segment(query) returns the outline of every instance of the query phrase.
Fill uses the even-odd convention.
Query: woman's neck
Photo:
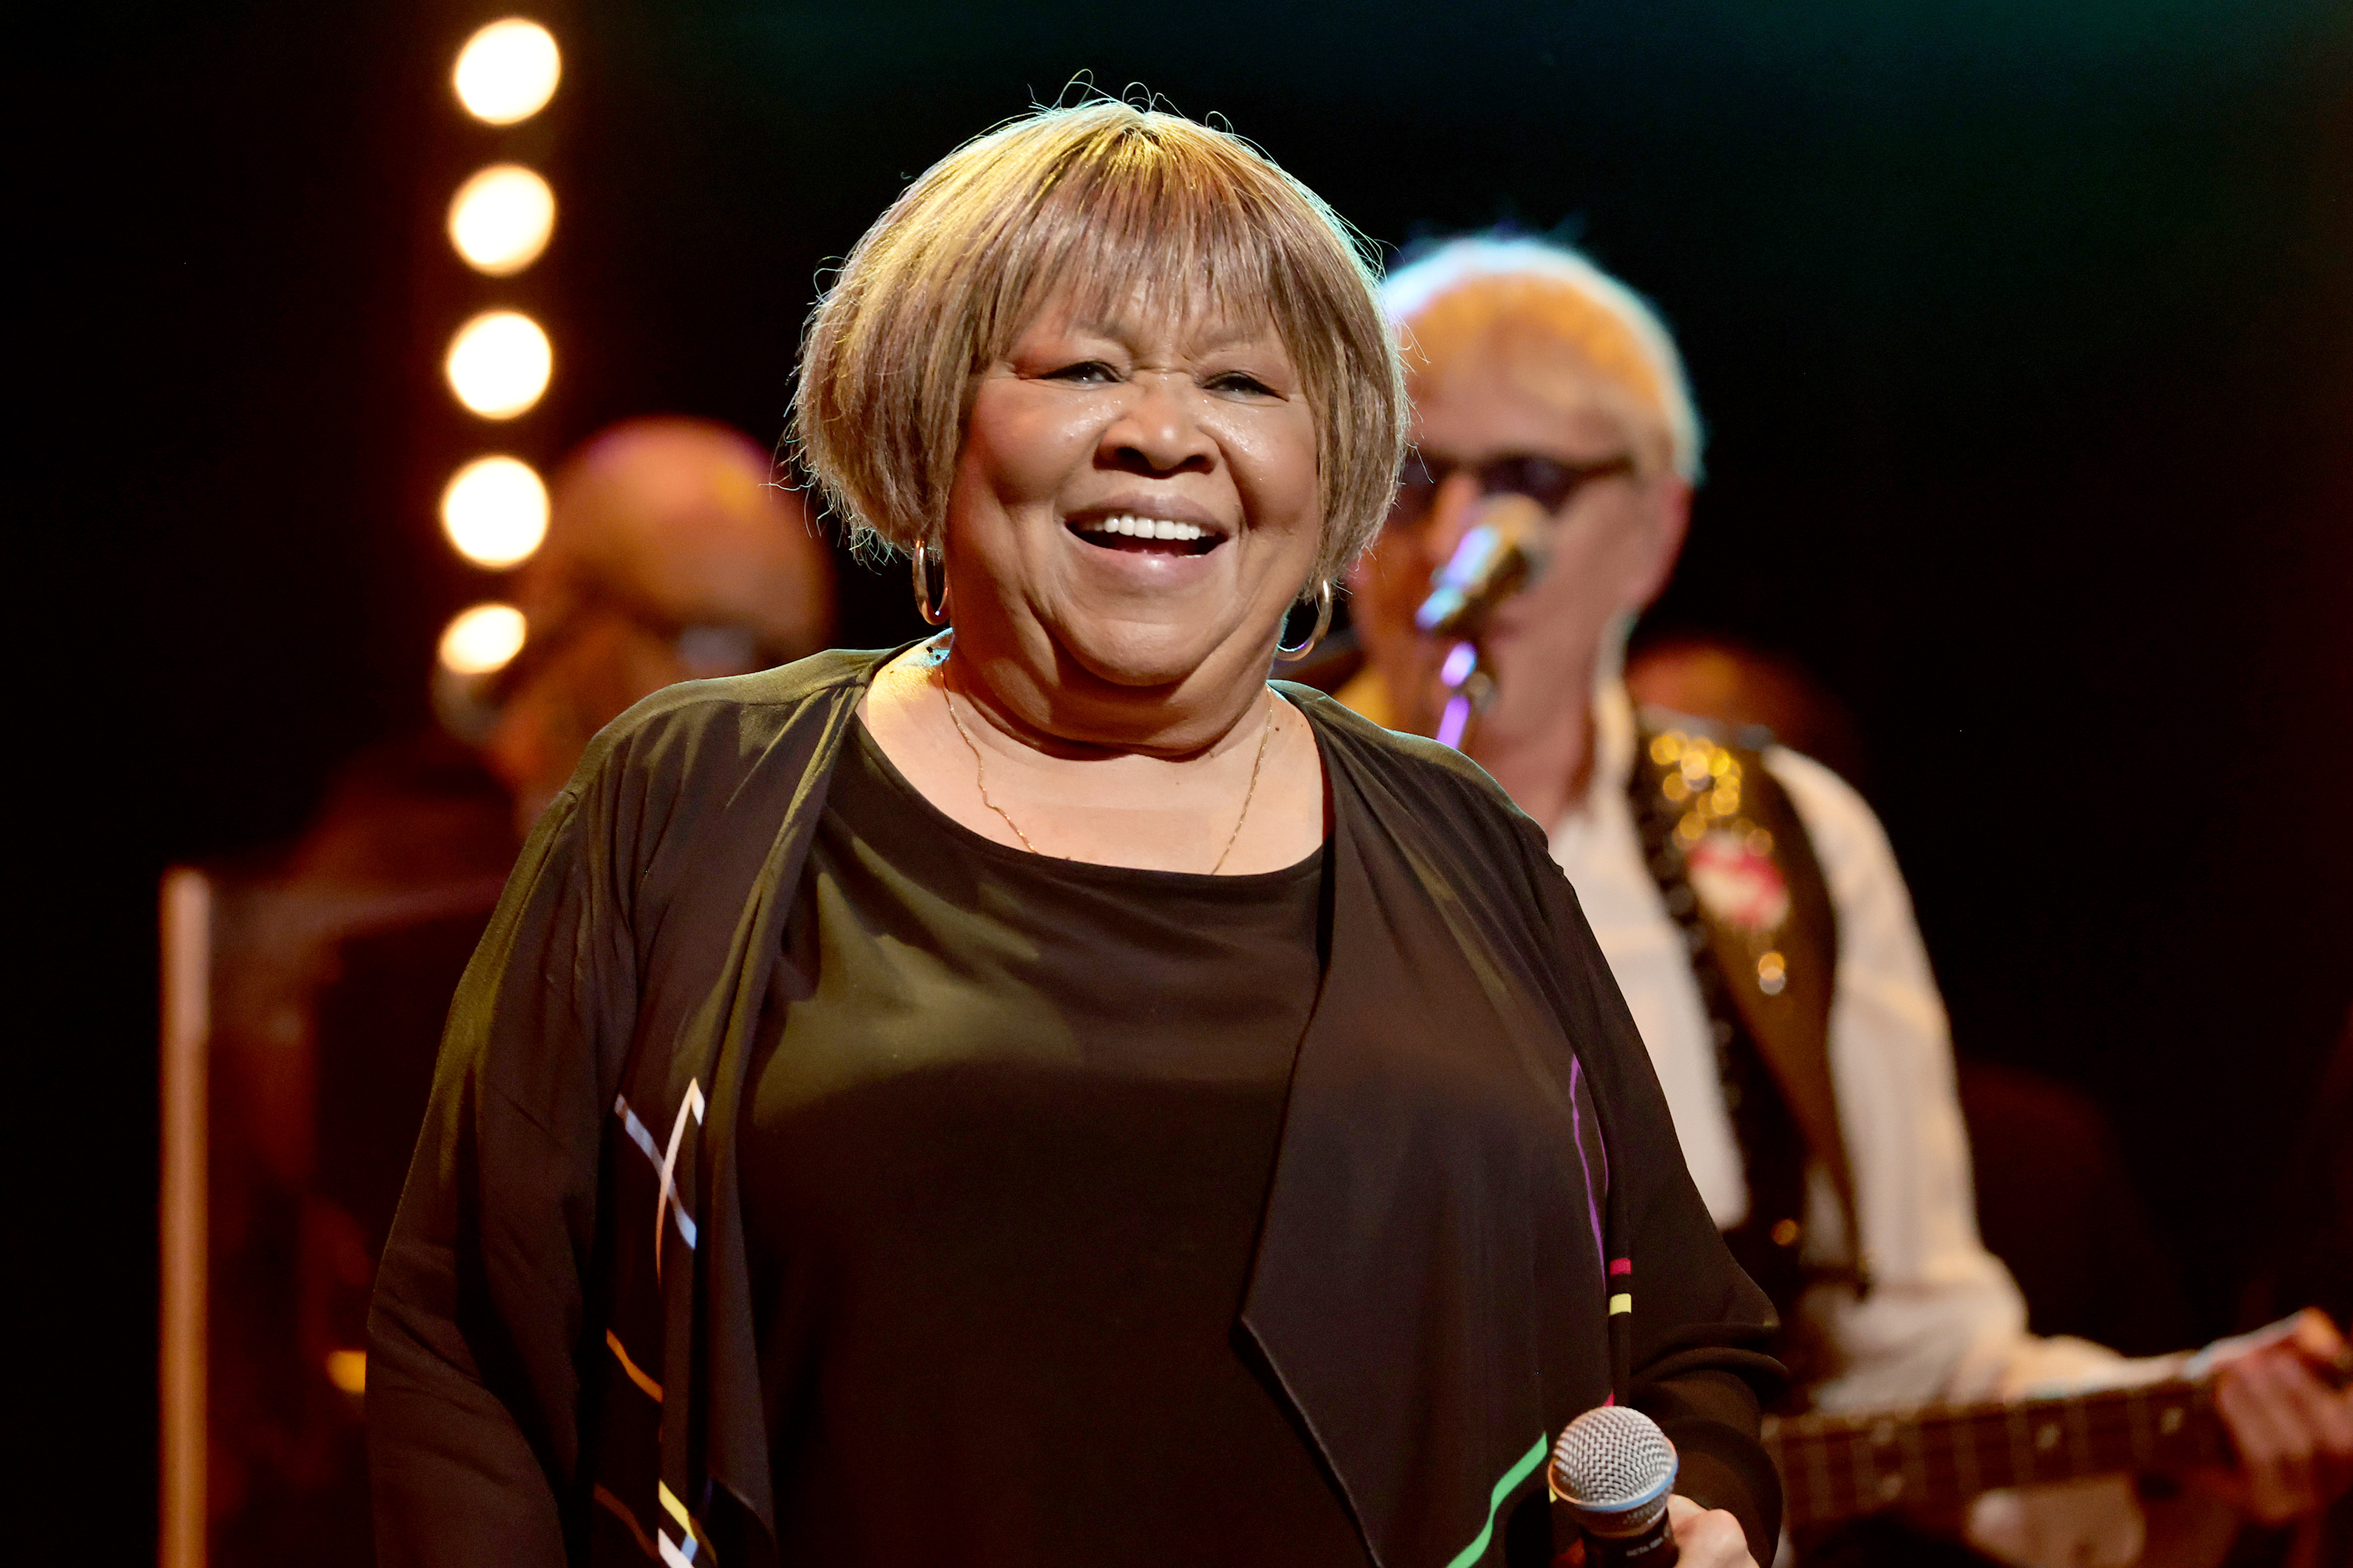
[[[1324,837],[1324,803],[1320,754],[1303,716],[1259,682],[1241,696],[1240,711],[1197,742],[1127,714],[1115,729],[1103,723],[1098,706],[1082,707],[1078,721],[1050,706],[1039,714],[943,644],[911,650],[879,671],[860,711],[870,732],[898,770],[927,800],[964,826],[1002,844],[1069,859],[1148,869],[1238,874],[1276,869],[1298,863]]]
[[[1133,753],[1177,763],[1210,758],[1249,740],[1267,696],[1263,673],[1246,679],[1220,679],[1206,668],[1178,683],[1145,687],[1124,685],[1092,674],[1066,654],[1038,661],[978,650],[949,633],[935,640],[932,676],[983,719],[1000,742],[1045,757],[1086,763]]]

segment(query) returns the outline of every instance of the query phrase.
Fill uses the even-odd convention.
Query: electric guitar
[[[2007,1404],[1932,1406],[1898,1411],[1766,1418],[1762,1438],[1784,1480],[1786,1522],[1793,1531],[1895,1510],[1936,1512],[1955,1510],[1983,1491],[2122,1472],[2176,1472],[2232,1463],[2232,1450],[2213,1403],[2211,1381],[2169,1381]]]

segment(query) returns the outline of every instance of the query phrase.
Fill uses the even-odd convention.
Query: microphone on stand
[[[1672,1568],[1680,1556],[1669,1525],[1667,1504],[1679,1467],[1674,1447],[1652,1419],[1625,1405],[1606,1405],[1590,1410],[1568,1425],[1556,1444],[1547,1476],[1554,1497],[1565,1505],[1587,1537],[1589,1563],[1628,1568]]]
[[[1524,496],[1502,495],[1481,503],[1478,523],[1465,532],[1444,567],[1434,577],[1432,590],[1417,611],[1416,623],[1423,632],[1441,637],[1474,637],[1491,610],[1539,577],[1548,559],[1546,526],[1550,518],[1539,503]]]
[[[1443,744],[1465,750],[1477,716],[1493,700],[1496,686],[1478,638],[1493,609],[1535,581],[1548,562],[1548,512],[1531,498],[1506,494],[1482,501],[1476,524],[1466,531],[1416,615],[1416,624],[1425,633],[1451,641],[1438,680],[1440,688],[1434,737]]]

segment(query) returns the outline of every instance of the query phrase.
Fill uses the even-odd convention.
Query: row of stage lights
[[[549,497],[543,479],[530,464],[512,455],[492,453],[469,460],[448,479],[438,510],[445,535],[458,552],[475,566],[496,571],[517,566],[537,551],[548,530]],[[542,256],[552,236],[555,216],[554,194],[542,174],[520,163],[500,161],[477,171],[459,186],[448,206],[447,228],[451,246],[465,263],[484,276],[504,279],[522,274]],[[477,418],[494,422],[513,419],[535,406],[547,391],[554,367],[552,344],[541,323],[521,310],[501,308],[478,313],[456,331],[444,361],[444,374],[457,401]],[[549,30],[534,21],[512,16],[481,26],[460,48],[451,79],[458,100],[475,120],[500,128],[522,124],[547,106],[561,77],[561,54]],[[505,666],[522,647],[525,628],[522,615],[510,605],[477,605],[455,616],[440,637],[438,654],[441,664],[457,676],[486,675]]]

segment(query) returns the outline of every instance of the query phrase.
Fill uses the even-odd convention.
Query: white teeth
[[[1102,531],[1161,541],[1195,541],[1211,537],[1210,531],[1193,523],[1123,514],[1096,521],[1082,526],[1089,531]]]

